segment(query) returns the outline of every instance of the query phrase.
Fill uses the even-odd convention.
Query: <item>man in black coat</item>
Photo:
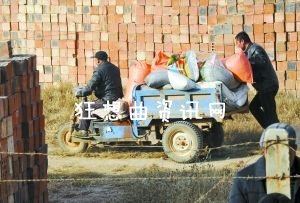
[[[86,86],[81,90],[76,92],[76,96],[82,96],[80,97],[91,95],[93,91],[97,99],[94,103],[90,105],[90,108],[95,109],[104,108],[103,104],[107,104],[107,102],[111,103],[123,97],[123,93],[122,88],[120,72],[119,68],[113,64],[107,61],[108,57],[107,53],[103,51],[97,51],[94,57],[97,61],[97,67],[93,73],[92,77]],[[79,126],[79,131],[75,136],[85,136],[88,134],[88,130],[90,123],[90,119],[81,119]],[[83,118],[87,118],[89,111],[83,111]]]
[[[229,203],[256,203],[260,201],[265,198],[266,194],[266,171],[265,160],[264,155],[254,163],[239,171],[234,178],[229,198]],[[290,151],[289,153],[290,159],[290,176],[296,176],[300,175],[300,158],[296,156],[297,145],[296,144],[296,134],[294,129],[289,125],[282,123],[276,123],[269,126],[263,133],[260,141],[260,145],[266,153],[266,147],[264,144],[264,137],[267,130],[274,129],[278,128],[286,130],[288,134]],[[300,178],[295,177],[290,179],[292,203],[300,203]],[[250,179],[240,178],[240,177],[247,177]]]
[[[255,43],[252,43],[247,33],[245,32],[239,32],[235,37],[237,47],[244,51],[248,58],[251,64],[253,73],[253,77],[254,81],[253,86],[257,92],[255,96],[251,102],[249,106],[250,111],[262,127],[265,128],[274,123],[279,122],[278,117],[276,111],[276,106],[275,97],[278,91],[279,85],[278,79],[276,73],[268,56],[265,50],[259,45]]]

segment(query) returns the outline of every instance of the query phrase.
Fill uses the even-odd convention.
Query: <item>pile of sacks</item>
[[[244,53],[239,53],[227,58],[219,59],[216,54],[212,54],[204,61],[199,60],[195,52],[193,51],[189,51],[182,55],[173,55],[170,57],[166,55],[162,52],[158,52],[153,60],[151,65],[138,61],[130,67],[129,80],[125,94],[125,99],[130,105],[132,101],[132,91],[135,85],[144,84],[152,88],[163,89],[189,90],[191,89],[200,88],[202,82],[211,82],[220,81],[223,83],[222,88],[222,99],[226,105],[226,112],[240,108],[247,102],[248,90],[246,83],[252,83],[253,81],[251,65]]]

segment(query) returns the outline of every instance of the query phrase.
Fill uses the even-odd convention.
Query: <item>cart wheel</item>
[[[209,130],[209,131],[206,136],[206,140],[209,147],[219,147],[223,144],[224,140],[224,134],[223,125],[221,123],[217,122],[215,122]]]
[[[70,123],[67,123],[60,127],[58,134],[57,132],[57,138],[59,146],[65,151],[67,152],[74,153],[82,153],[86,151],[88,146],[88,143],[80,142],[71,142],[70,140],[71,136],[70,127]]]
[[[202,132],[198,127],[191,123],[186,121],[178,121],[173,123],[167,128],[163,134],[162,141],[163,148],[168,157],[177,162],[182,163],[188,163],[193,162],[199,157],[200,151],[203,147],[203,136]]]

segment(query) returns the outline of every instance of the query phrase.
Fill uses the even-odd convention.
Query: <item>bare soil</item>
[[[225,149],[214,152],[209,157],[204,157],[196,163],[192,164],[180,164],[168,159],[164,154],[160,148],[143,148],[129,149],[108,149],[95,148],[86,155],[81,154],[76,156],[64,155],[55,145],[49,145],[49,160],[48,175],[50,180],[48,185],[49,191],[49,202],[135,202],[140,198],[132,196],[137,194],[127,185],[136,184],[142,184],[144,176],[150,179],[153,177],[157,178],[159,173],[163,173],[159,178],[169,177],[165,174],[177,173],[181,174],[182,171],[193,171],[186,176],[192,176],[196,173],[203,170],[210,170],[235,169],[255,161],[259,156],[257,151],[249,148],[249,152],[256,155],[248,155],[245,157],[230,157],[229,149]],[[165,202],[180,202],[173,199],[161,199],[165,197],[161,196],[158,201]],[[76,181],[68,180],[63,180],[67,178],[81,179]],[[168,186],[168,183],[159,181],[159,183]],[[150,191],[153,185],[149,184],[148,188]],[[61,181],[50,181],[58,178]],[[131,154],[135,158],[128,158]],[[223,152],[228,150],[228,154]],[[146,200],[151,202],[151,198]],[[122,158],[121,154],[126,158]],[[104,177],[104,181],[100,180]]]

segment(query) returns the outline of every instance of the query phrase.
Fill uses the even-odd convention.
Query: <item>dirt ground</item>
[[[50,181],[48,185],[50,202],[130,202],[128,198],[132,193],[126,189],[128,182],[131,182],[130,178],[135,178],[139,172],[155,170],[160,171],[186,171],[197,168],[202,170],[215,168],[219,169],[226,168],[234,168],[245,163],[250,163],[256,160],[259,155],[255,155],[241,158],[232,158],[228,157],[224,159],[223,152],[214,152],[214,160],[210,157],[205,157],[205,159],[193,164],[180,164],[168,159],[164,154],[160,148],[146,149],[141,148],[133,149],[109,149],[109,152],[106,151],[101,154],[101,150],[95,152],[95,149],[86,156],[72,156],[60,154],[60,149],[53,145],[49,145],[48,168],[48,179],[56,181]],[[127,158],[123,159],[120,155],[128,156],[135,153],[139,153],[132,158]],[[114,181],[110,183],[109,178],[119,178],[124,180],[118,182]],[[76,181],[64,180],[65,179],[71,178],[82,179]],[[101,178],[107,178],[108,180],[104,182],[98,180]],[[105,157],[108,152],[109,156]],[[94,178],[95,182],[92,181]],[[84,180],[86,178],[89,180]]]

